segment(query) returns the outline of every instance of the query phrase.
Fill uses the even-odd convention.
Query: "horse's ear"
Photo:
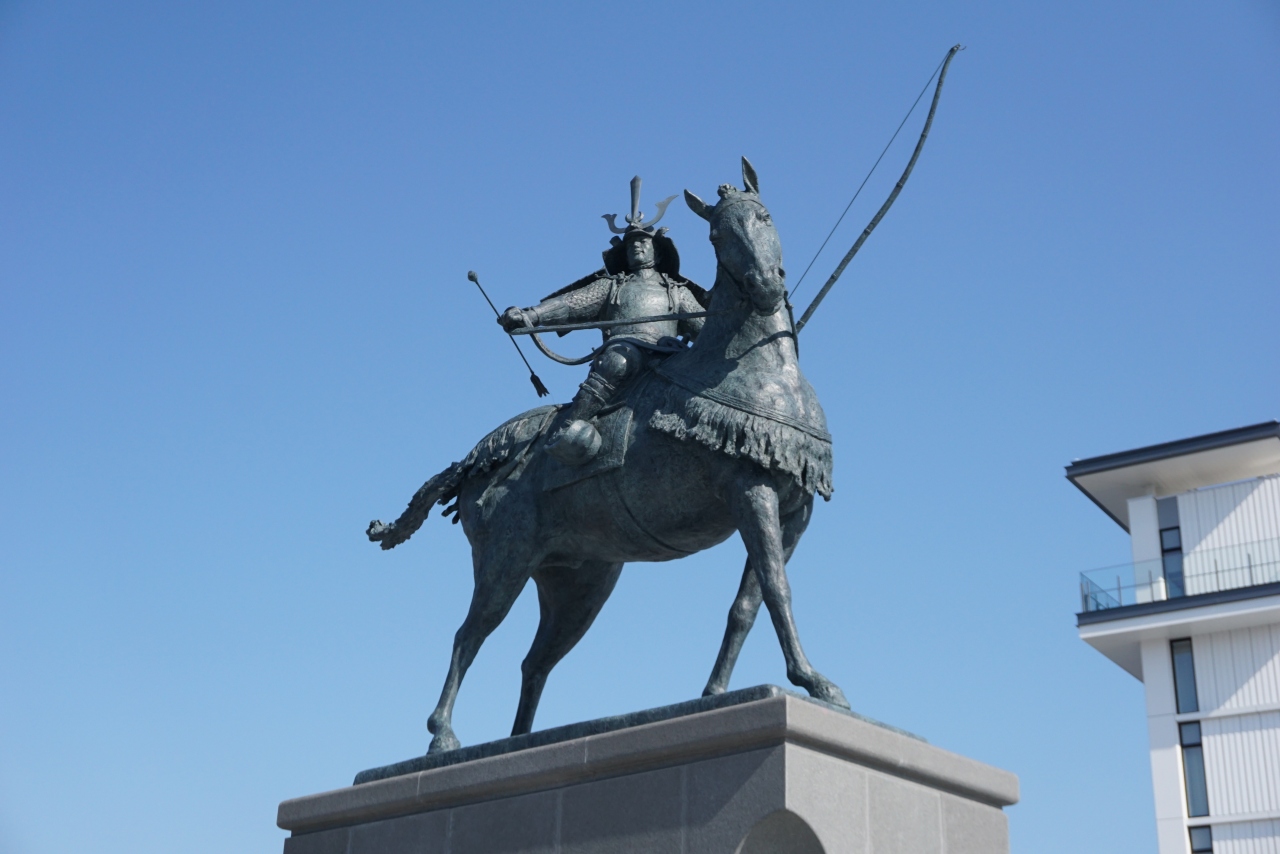
[[[693,212],[702,218],[709,221],[711,217],[711,208],[699,197],[685,188],[684,193],[685,201]]]
[[[757,174],[749,160],[744,156],[742,159],[742,168],[744,188],[747,192],[759,194]]]

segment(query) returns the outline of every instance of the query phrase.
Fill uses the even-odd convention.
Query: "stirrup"
[[[581,465],[593,459],[600,450],[602,440],[597,428],[588,421],[577,419],[568,423],[549,439],[546,445],[548,453],[563,464],[573,466]]]

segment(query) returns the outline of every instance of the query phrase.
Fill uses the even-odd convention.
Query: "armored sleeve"
[[[675,290],[678,295],[676,301],[676,311],[680,313],[689,313],[702,312],[704,308],[687,288],[679,287]],[[696,339],[707,319],[702,317],[680,320],[677,327],[679,334],[688,340]]]
[[[582,322],[599,319],[603,313],[612,290],[613,283],[610,278],[600,278],[582,287],[564,294],[544,300],[530,311],[536,312],[536,325]]]

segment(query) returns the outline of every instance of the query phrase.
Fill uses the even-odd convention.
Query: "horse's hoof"
[[[831,682],[823,682],[810,691],[811,697],[846,710],[851,710],[850,704],[840,688]]]
[[[437,753],[460,749],[462,744],[452,732],[447,731],[433,737],[428,749],[428,754],[432,754]]]
[[[715,696],[726,692],[726,688],[724,686],[709,684],[704,689],[701,696],[706,697]]]

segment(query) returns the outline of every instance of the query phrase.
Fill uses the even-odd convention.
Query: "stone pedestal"
[[[552,730],[363,772],[354,786],[282,802],[277,824],[293,834],[285,842],[285,854],[478,854],[489,852],[739,854],[1008,854],[1007,822],[1001,808],[1018,801],[1018,781],[1013,774],[940,749],[913,736],[767,685],[673,707]]]

